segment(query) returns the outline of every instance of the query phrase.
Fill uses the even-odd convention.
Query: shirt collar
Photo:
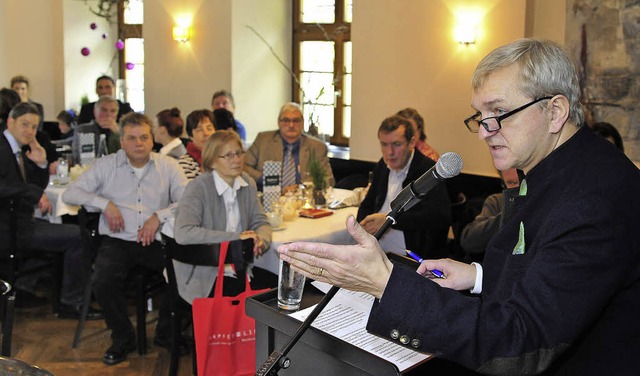
[[[19,152],[21,152],[21,148],[16,140],[7,128],[3,132],[4,135],[8,141],[11,147],[13,154],[15,154]]]
[[[241,176],[237,176],[234,180],[232,188],[222,177],[221,179],[220,175],[213,169],[212,174],[215,186],[219,196],[222,196],[225,191],[231,188],[234,192],[237,191],[243,187],[248,186],[248,184]]]
[[[286,151],[287,145],[291,145],[293,146],[292,151],[295,151],[299,149],[300,148],[302,136],[292,143],[288,143],[283,137],[282,139],[282,135],[279,134],[279,135],[282,140],[283,146]]]
[[[162,147],[159,151],[159,153],[163,155],[167,155],[172,149],[178,146],[183,142],[178,138],[175,138],[170,142]]]

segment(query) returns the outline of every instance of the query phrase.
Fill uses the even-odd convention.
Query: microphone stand
[[[336,294],[340,288],[333,285],[330,289],[305,320],[281,350],[272,352],[255,374],[255,376],[274,376],[278,375],[278,371],[283,368],[286,369],[291,365],[291,360],[286,356],[289,352],[311,325],[312,323]],[[381,238],[391,225],[396,224],[396,218],[400,216],[405,210],[413,206],[417,201],[423,199],[413,189],[413,181],[409,186],[411,195],[406,195],[403,197],[398,196],[391,202],[392,210],[387,215],[385,221],[374,235],[377,240]]]

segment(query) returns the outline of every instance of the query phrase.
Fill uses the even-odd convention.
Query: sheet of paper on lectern
[[[374,299],[372,295],[340,289],[314,321],[311,326],[395,364],[401,373],[428,359],[432,356],[418,352],[367,332],[366,326]],[[315,305],[289,315],[303,322],[316,306]],[[331,285],[315,281],[313,285],[325,293],[330,289]]]

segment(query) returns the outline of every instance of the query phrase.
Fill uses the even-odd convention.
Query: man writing
[[[304,120],[301,107],[296,103],[288,103],[282,106],[278,118],[279,130],[275,131],[260,132],[247,152],[245,159],[244,169],[257,183],[261,188],[263,176],[263,165],[265,161],[282,161],[282,176],[281,185],[282,189],[301,183],[301,177],[307,169],[310,153],[314,153],[324,167],[330,186],[335,183],[327,155],[327,146],[320,140],[302,134]]]
[[[435,162],[419,152],[415,154],[415,147],[417,140],[413,127],[407,118],[395,115],[384,120],[378,130],[378,137],[382,154],[382,158],[374,168],[372,184],[358,210],[357,219],[368,233],[373,234],[381,227],[391,209],[390,204],[403,188],[434,166]],[[445,257],[447,234],[451,222],[450,203],[445,185],[440,185],[425,196],[415,208],[402,214],[380,240],[380,244],[386,251],[405,255],[405,250],[409,249],[426,258]]]
[[[377,242],[350,218],[346,226],[358,243],[355,247],[307,243],[295,243],[279,247],[280,257],[308,276],[349,289],[368,292],[376,297],[367,326],[367,330],[422,351],[433,353],[481,373],[510,375],[539,373],[577,375],[606,374],[625,375],[638,374],[636,356],[640,351],[640,268],[639,223],[636,216],[640,208],[640,172],[623,154],[582,126],[584,118],[577,75],[568,53],[552,42],[522,39],[494,50],[480,62],[473,76],[472,106],[477,113],[465,121],[468,128],[486,142],[497,170],[518,169],[525,173],[513,211],[500,230],[489,242],[482,267],[446,260],[427,260],[414,272],[394,265],[385,257]],[[447,278],[431,280],[423,277],[431,269],[443,270]],[[454,290],[470,290],[481,295],[481,299]]]
[[[99,227],[100,234],[105,236],[98,251],[93,279],[96,298],[103,308],[106,322],[111,331],[112,345],[103,356],[103,362],[109,365],[117,364],[125,360],[128,353],[135,349],[135,334],[127,313],[124,288],[126,275],[134,266],[139,265],[158,271],[163,270],[163,253],[161,249],[159,227],[173,216],[178,202],[182,196],[187,180],[175,159],[151,152],[153,145],[151,120],[143,114],[130,113],[122,118],[120,136],[122,147],[118,152],[96,160],[90,169],[65,191],[62,198],[66,203],[93,207],[102,210]],[[166,318],[161,308],[158,328],[168,328]],[[166,340],[169,334],[156,332],[156,338]]]

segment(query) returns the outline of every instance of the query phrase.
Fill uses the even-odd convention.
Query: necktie
[[[26,181],[26,174],[24,162],[21,152],[17,152],[16,155],[16,156],[22,177],[23,180]]]
[[[287,187],[296,183],[296,176],[295,165],[293,157],[292,148],[293,150],[293,145],[287,145],[287,149],[286,153],[284,157],[282,175],[282,183],[281,188]]]

